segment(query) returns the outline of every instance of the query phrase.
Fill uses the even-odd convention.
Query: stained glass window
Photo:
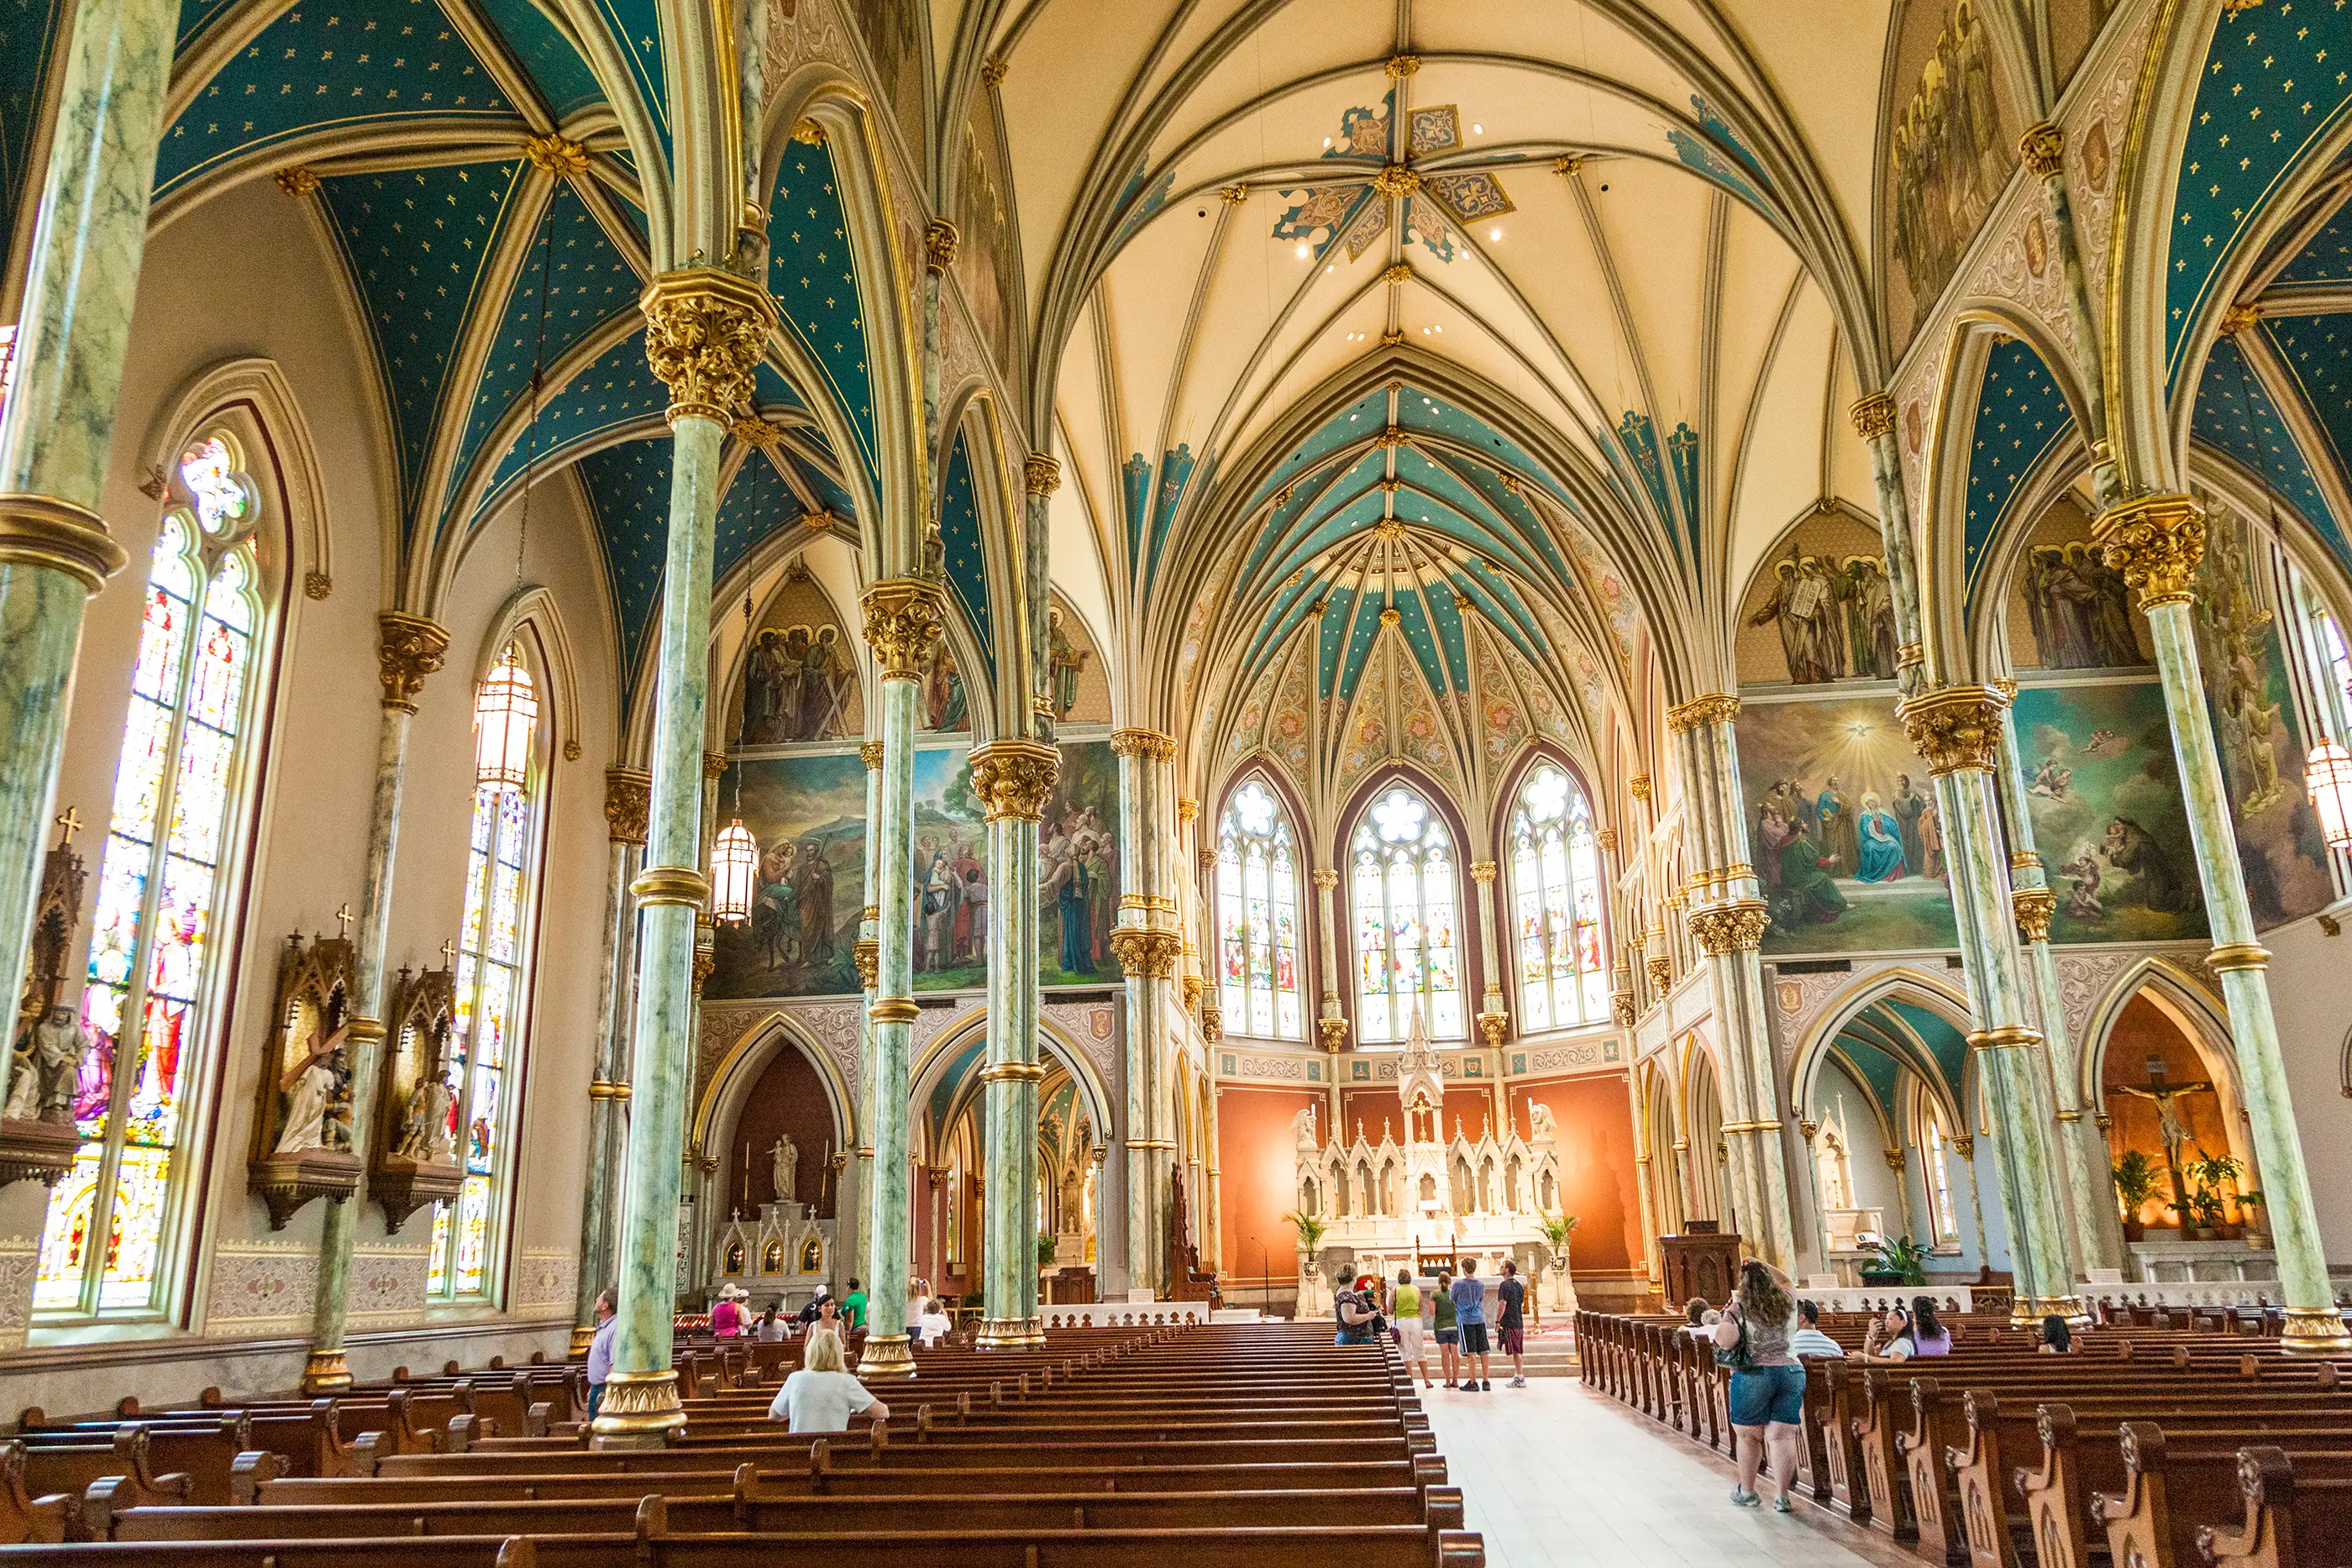
[[[1521,1031],[1531,1032],[1602,1021],[1610,1013],[1601,912],[1601,864],[1590,810],[1576,782],[1561,768],[1546,761],[1530,769],[1515,802],[1509,824],[1513,932],[1520,986]]]
[[[180,1166],[189,1069],[209,1027],[207,986],[223,863],[233,842],[261,614],[251,528],[258,505],[226,437],[213,436],[186,450],[177,470],[186,505],[166,516],[151,559],[124,737],[101,864],[81,1020],[91,1039],[74,1096],[73,1113],[80,1142],[73,1169],[50,1196],[37,1270],[35,1308],[51,1315],[152,1312],[163,1303],[169,1229],[184,1185]]]
[[[490,1230],[506,1187],[505,1147],[509,1114],[504,1092],[521,1002],[524,912],[532,853],[537,783],[535,719],[525,719],[520,751],[535,760],[519,781],[505,772],[478,783],[474,797],[462,925],[456,968],[457,1021],[449,1081],[457,1090],[449,1113],[448,1139],[463,1159],[464,1183],[456,1201],[436,1206],[429,1259],[428,1291],[444,1298],[486,1294],[490,1272]],[[488,681],[518,683],[526,700],[535,695],[519,648],[510,647]]]
[[[1948,1145],[1938,1122],[1930,1118],[1926,1124],[1926,1135],[1923,1140],[1925,1176],[1937,1236],[1940,1242],[1957,1242],[1958,1235],[1955,1202],[1946,1158]]]
[[[1465,1036],[1459,920],[1458,867],[1449,831],[1438,813],[1412,789],[1399,784],[1374,798],[1350,840],[1350,890],[1359,970],[1358,1037],[1366,1043],[1401,1042],[1409,1038],[1413,1013],[1420,1010],[1432,1040],[1458,1040]]]
[[[1291,828],[1271,789],[1254,778],[1234,792],[1219,822],[1217,880],[1220,1003],[1227,1032],[1264,1039],[1303,1039],[1303,1014],[1297,956],[1298,901],[1297,861]]]

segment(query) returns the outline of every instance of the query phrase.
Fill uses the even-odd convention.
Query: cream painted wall
[[[2352,957],[2352,937],[2329,937],[2315,918],[2264,931],[2261,941],[2272,950],[2270,993],[2326,1253],[2338,1277],[2352,1272],[2352,1100],[2347,1100],[2345,1053],[2352,1019],[2352,991],[2344,979],[2345,964]]]
[[[266,359],[281,373],[318,455],[330,559],[266,516],[261,546],[279,624],[265,769],[244,825],[249,880],[216,909],[215,974],[226,978],[198,1052],[214,1090],[191,1103],[184,1154],[212,1165],[183,1239],[201,1242],[168,1331],[209,1336],[184,1368],[152,1364],[139,1374],[142,1397],[172,1397],[203,1354],[216,1371],[222,1338],[299,1335],[309,1319],[309,1273],[325,1206],[314,1202],[275,1234],[245,1185],[261,1045],[286,934],[334,931],[333,910],[360,897],[379,715],[374,615],[389,604],[390,462],[377,457],[381,392],[340,298],[342,266],[295,202],[265,181],[232,193],[158,235],[148,248],[106,499],[106,516],[134,563],[91,603],[79,657],[58,804],[81,810],[93,898],[142,612],[139,588],[162,508],[137,488],[142,472],[192,432],[166,428],[184,388],[226,361]],[[352,1323],[355,1365],[362,1336],[472,1326],[511,1334],[542,1323],[547,1333],[496,1345],[508,1355],[562,1345],[577,1249],[608,862],[601,776],[617,745],[614,659],[601,561],[575,486],[547,485],[534,497],[521,582],[545,588],[568,636],[575,690],[550,714],[577,713],[580,733],[551,735],[525,1038],[509,1153],[517,1171],[497,1304],[427,1311],[422,1293],[428,1208],[391,1237],[373,1205],[361,1218]],[[517,518],[511,507],[474,542],[436,616],[452,633],[447,668],[426,683],[411,735],[387,965],[433,965],[459,925],[471,787],[471,684],[497,621],[516,591]],[[0,1194],[0,1238],[37,1238],[45,1192],[22,1182]],[[331,597],[305,598],[303,576],[331,570]],[[0,1302],[0,1347],[8,1344],[9,1306]],[[87,1390],[68,1377],[58,1408]],[[87,956],[87,912],[72,973]]]

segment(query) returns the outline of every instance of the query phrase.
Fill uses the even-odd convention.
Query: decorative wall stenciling
[[[310,1320],[316,1287],[318,1251],[315,1242],[221,1239],[213,1249],[204,1322],[206,1333],[216,1336],[287,1333],[306,1329]],[[422,1309],[422,1278],[415,1304]]]

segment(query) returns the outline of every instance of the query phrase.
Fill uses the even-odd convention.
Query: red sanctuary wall
[[[1297,1252],[1295,1229],[1280,1217],[1296,1209],[1294,1121],[1299,1111],[1311,1103],[1323,1120],[1324,1095],[1318,1091],[1268,1089],[1226,1084],[1218,1085],[1218,1154],[1221,1203],[1221,1268],[1228,1282],[1260,1281],[1270,1273],[1276,1285],[1292,1285]],[[1235,1304],[1247,1304],[1228,1291]]]
[[[1562,1209],[1580,1218],[1571,1247],[1576,1270],[1633,1270],[1644,1258],[1634,1159],[1635,1147],[1627,1081],[1622,1073],[1508,1085],[1512,1123],[1524,1137],[1528,1130],[1528,1102],[1539,1100],[1550,1109],[1555,1123]]]
[[[789,1131],[797,1150],[797,1200],[814,1205],[819,1218],[835,1216],[835,1194],[827,1157],[843,1147],[830,1103],[815,1069],[798,1048],[786,1044],[778,1052],[750,1093],[724,1157],[725,1190],[720,1200],[722,1216],[740,1207],[748,1217],[775,1196],[770,1151],[781,1131]],[[745,1190],[748,1145],[749,1189]]]
[[[1402,1144],[1406,1135],[1402,1107],[1393,1082],[1378,1086],[1353,1086],[1342,1089],[1342,1124],[1336,1132],[1343,1141],[1353,1142],[1360,1119],[1367,1140],[1376,1145],[1381,1139],[1384,1121],[1395,1139]],[[1451,1141],[1458,1116],[1463,1136],[1474,1139],[1483,1136],[1494,1115],[1494,1103],[1488,1086],[1449,1083],[1445,1090],[1440,1137]],[[1335,1130],[1321,1129],[1328,1143]]]

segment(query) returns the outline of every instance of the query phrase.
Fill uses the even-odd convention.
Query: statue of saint
[[[92,1041],[70,1007],[52,1007],[29,1033],[25,1050],[13,1058],[5,1099],[5,1120],[70,1124],[73,1097],[82,1061]]]
[[[446,1077],[420,1081],[413,1091],[404,1120],[397,1155],[421,1162],[433,1163],[447,1161],[450,1152],[448,1121],[454,1092]]]
[[[782,1204],[796,1201],[798,1150],[788,1133],[782,1134],[770,1149],[775,1200]]]
[[[1545,1103],[1531,1100],[1528,1103],[1531,1134],[1530,1142],[1538,1144],[1552,1141],[1555,1135],[1555,1119],[1550,1108]]]
[[[339,1115],[338,1101],[344,1075],[340,1061],[348,1029],[346,1024],[322,1040],[313,1032],[302,1057],[289,1069],[278,1086],[288,1096],[286,1117],[275,1152],[285,1155],[348,1145],[348,1121]]]
[[[1311,1155],[1318,1152],[1315,1106],[1310,1103],[1294,1116],[1294,1135],[1297,1153]]]

